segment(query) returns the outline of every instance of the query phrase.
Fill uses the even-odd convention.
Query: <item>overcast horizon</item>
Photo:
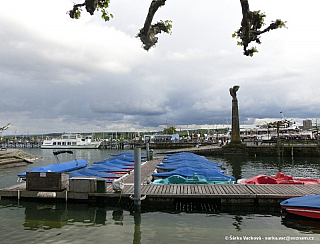
[[[228,89],[239,84],[238,96],[240,124],[253,125],[265,121],[291,118],[295,120],[312,119],[316,122],[320,100],[318,94],[320,48],[319,44],[320,24],[318,17],[319,1],[307,0],[302,4],[297,1],[249,1],[250,10],[261,10],[267,15],[266,24],[279,18],[287,22],[287,28],[270,31],[261,36],[262,45],[256,45],[259,52],[252,57],[244,57],[242,47],[236,45],[237,40],[230,36],[239,29],[242,18],[240,0],[204,0],[196,2],[189,0],[170,0],[156,13],[154,21],[172,19],[172,35],[160,34],[157,46],[146,52],[136,35],[143,26],[151,0],[142,1],[111,0],[109,11],[115,17],[108,22],[104,22],[98,12],[93,16],[83,10],[81,19],[73,20],[65,13],[73,7],[73,2],[79,3],[83,1],[59,0],[52,2],[40,0],[24,1],[4,1],[0,10],[0,80],[1,86],[0,127],[10,123],[11,127],[2,134],[38,134],[70,132],[120,131],[161,131],[166,126],[184,127],[213,125],[231,123],[231,111],[232,99]]]

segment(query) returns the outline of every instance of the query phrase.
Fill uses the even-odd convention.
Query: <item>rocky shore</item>
[[[0,168],[9,167],[14,167],[29,164],[27,163],[32,163],[40,159],[40,157],[27,153],[22,150],[18,149],[1,149],[0,152]]]

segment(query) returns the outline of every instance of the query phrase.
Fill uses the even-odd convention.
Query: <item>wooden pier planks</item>
[[[154,185],[150,184],[148,185],[141,185],[141,194],[146,196],[148,198],[177,199],[181,198],[200,199],[235,199],[267,199],[265,200],[287,199],[293,197],[314,194],[320,194],[320,185],[242,185],[238,184],[232,185],[209,185],[205,184],[185,185],[174,184],[170,185]],[[111,185],[107,185],[106,193],[95,193],[79,194],[71,192],[68,192],[68,198],[77,199],[86,199],[97,196],[106,198],[113,197],[129,197],[130,195],[134,195],[134,186],[132,185],[125,185],[122,193],[118,192],[114,192]],[[5,188],[0,190],[0,196],[7,197],[18,197],[18,191],[21,197],[28,197],[37,198],[37,191],[30,191],[26,190],[26,185],[23,183],[14,186]],[[57,192],[57,198],[65,198],[66,193],[62,192]]]
[[[273,185],[245,185],[257,195],[260,196],[270,197],[271,196],[298,196],[314,194],[320,194],[320,185],[275,185],[271,184]]]
[[[181,185],[177,184],[167,185],[151,185],[141,185],[141,193],[148,196],[156,197],[187,198],[283,198],[313,194],[320,194],[320,185],[242,185],[238,184],[232,185],[213,185],[207,184]],[[130,195],[134,194],[134,185],[125,185],[123,191],[122,195]],[[111,188],[107,187],[107,191],[106,196],[114,194]]]
[[[148,177],[150,177],[153,172],[156,168],[158,164],[160,164],[163,158],[164,157],[160,157],[153,160],[143,163],[141,167],[141,183],[146,182],[148,181]],[[124,182],[127,184],[131,184],[134,183],[134,171],[132,171],[128,176],[124,178]]]

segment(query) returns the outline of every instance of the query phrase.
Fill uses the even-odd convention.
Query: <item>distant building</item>
[[[173,135],[165,134],[157,134],[155,135],[144,135],[144,141],[146,141],[146,136],[150,141],[150,143],[161,142],[179,142],[179,134],[171,134]]]
[[[303,128],[304,130],[308,130],[312,129],[312,120],[303,120]]]

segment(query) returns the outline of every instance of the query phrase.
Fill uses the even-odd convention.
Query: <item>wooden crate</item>
[[[69,175],[68,173],[46,172],[27,172],[26,175],[26,186],[27,190],[48,191],[61,191],[69,188]]]

